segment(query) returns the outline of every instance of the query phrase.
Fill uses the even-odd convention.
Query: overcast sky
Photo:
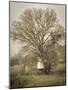
[[[50,8],[54,9],[57,14],[57,16],[59,20],[59,21],[65,28],[65,5],[58,5],[46,4],[42,4],[32,3],[28,3],[14,2],[10,2],[10,28],[11,26],[13,21],[18,19],[23,12],[24,11],[28,8],[42,8],[43,9]],[[15,42],[11,40],[10,47],[10,53],[11,55],[9,56],[13,56],[19,52],[20,48],[22,45],[21,46],[20,42]]]

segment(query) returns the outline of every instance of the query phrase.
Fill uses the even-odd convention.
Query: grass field
[[[24,75],[20,76],[20,79],[19,77],[14,80],[13,81],[12,86],[11,84],[11,88],[19,88],[30,87],[43,86],[50,86],[61,85],[65,85],[65,76],[63,75],[53,74],[49,74],[51,75]]]
[[[61,86],[66,84],[65,69],[65,65],[63,64],[59,64],[58,63],[57,68],[53,69],[56,70],[52,72],[54,73],[45,74],[47,73],[43,74],[39,74],[38,72],[34,74],[33,72],[36,72],[33,70],[28,72],[30,73],[27,74],[23,74],[22,71],[23,73],[21,66],[19,65],[11,66],[10,71],[11,71],[10,74],[10,88],[20,88],[31,87],[46,86]]]

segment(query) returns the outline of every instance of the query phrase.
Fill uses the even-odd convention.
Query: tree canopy
[[[58,43],[56,42],[61,38],[62,38],[64,31],[64,29],[62,25],[60,23],[59,25],[59,21],[57,24],[57,16],[56,12],[52,9],[47,8],[45,9],[41,9],[34,8],[30,9],[26,9],[21,15],[19,19],[20,20],[14,21],[11,32],[11,35],[14,40],[20,40],[21,42],[25,42],[29,45],[31,46],[29,47],[33,49],[35,54],[43,60],[44,60],[47,52],[47,48],[51,47],[51,48],[53,47],[54,49],[54,45]]]

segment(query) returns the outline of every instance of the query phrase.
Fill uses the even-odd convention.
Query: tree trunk
[[[23,71],[25,75],[25,64],[23,64]]]

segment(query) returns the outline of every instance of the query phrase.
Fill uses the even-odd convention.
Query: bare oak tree
[[[47,9],[49,8],[43,9],[39,8],[41,9],[32,8],[34,9],[26,9],[22,14],[19,19],[20,20],[14,21],[12,30],[11,31],[11,35],[16,41],[16,39],[22,41],[20,42],[25,42],[33,49],[35,54],[40,58],[42,59],[40,60],[45,60],[47,55],[49,54],[46,54],[48,50],[46,49],[50,47],[53,48],[54,48],[55,45],[59,39],[59,38],[63,37],[62,36],[61,32],[62,34],[64,29],[59,23],[58,25],[56,12],[52,9]]]

